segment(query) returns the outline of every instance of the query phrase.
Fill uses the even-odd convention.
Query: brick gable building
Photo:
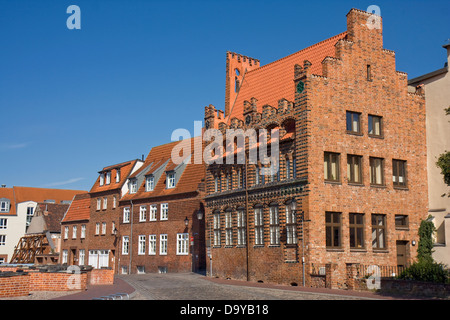
[[[190,152],[183,153],[181,163],[175,163],[171,152],[182,143],[177,141],[152,148],[141,168],[129,177],[130,191],[121,198],[120,203],[121,218],[120,223],[120,273],[180,272],[198,271],[205,268],[204,223],[204,207],[203,203],[205,166],[194,163],[195,156],[201,155],[201,150],[195,150],[195,140],[200,138],[194,138],[189,140],[184,140],[190,148]],[[197,218],[199,213],[203,214],[201,219]]]
[[[326,264],[332,264],[334,287],[345,287],[346,264],[405,266],[416,257],[419,223],[427,214],[427,187],[424,95],[407,91],[407,74],[395,70],[395,52],[383,48],[381,18],[379,28],[366,23],[374,16],[353,8],[347,15],[347,31],[265,66],[259,66],[259,60],[228,52],[225,113],[219,112],[211,105],[205,108],[205,127],[219,129],[225,137],[226,129],[276,129],[279,134],[279,171],[270,176],[260,175],[266,164],[249,162],[249,149],[255,145],[246,144],[246,161],[242,164],[209,164],[206,171],[207,194],[205,198],[207,223],[206,236],[210,254],[207,269],[213,276],[254,281],[313,284],[311,274]]]

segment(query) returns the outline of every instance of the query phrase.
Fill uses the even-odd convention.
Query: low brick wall
[[[82,291],[87,289],[87,285],[110,285],[114,283],[114,270],[110,269],[93,269],[85,271],[69,273],[64,271],[52,272],[42,272],[37,269],[32,269],[25,267],[7,266],[9,267],[0,267],[0,272],[6,276],[0,276],[0,297],[5,297],[26,296],[32,291]],[[17,270],[22,270],[25,272],[17,272]],[[15,274],[10,274],[10,272],[15,272]]]
[[[88,272],[88,283],[91,285],[112,285],[114,282],[114,270],[112,269],[92,269],[92,270]]]
[[[85,273],[72,274],[63,272],[48,273],[38,272],[30,272],[30,291],[73,291],[86,290],[87,286],[87,274]]]
[[[30,274],[20,274],[22,275],[4,276],[0,277],[0,298],[12,297],[23,296],[29,295],[30,289]]]

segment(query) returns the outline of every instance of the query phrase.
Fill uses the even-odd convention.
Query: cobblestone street
[[[340,290],[328,290],[326,289],[316,290],[309,288],[294,287],[271,285],[256,283],[208,278],[202,275],[193,273],[171,274],[155,274],[136,275],[121,275],[119,277],[127,282],[137,290],[133,300],[350,300],[373,299],[385,299],[385,297],[377,296],[371,293],[362,293]]]

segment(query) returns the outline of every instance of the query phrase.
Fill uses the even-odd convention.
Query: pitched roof
[[[145,178],[140,185],[136,193],[132,194],[129,193],[123,196],[121,200],[140,199],[152,197],[157,197],[198,191],[201,183],[205,176],[205,169],[203,164],[195,164],[194,159],[202,159],[203,152],[202,148],[195,148],[195,143],[201,141],[201,137],[196,137],[182,141],[189,143],[191,150],[190,154],[184,154],[180,157],[184,160],[190,159],[190,163],[186,164],[183,171],[174,188],[166,189],[166,172],[176,168],[180,165],[172,160],[172,152],[176,146],[181,147],[180,140],[152,148],[147,157],[142,167],[134,173],[134,177],[145,170],[147,170],[144,175],[148,175],[165,163],[167,163],[164,169],[164,172],[156,183],[153,191],[145,191]],[[151,165],[150,171],[147,169]]]
[[[57,203],[61,203],[63,201],[71,201],[76,194],[82,193],[86,193],[88,191],[79,190],[57,189],[38,188],[28,187],[18,187],[14,186],[15,202],[19,203],[27,201],[42,202],[46,200],[53,200]]]
[[[60,224],[63,217],[70,205],[68,204],[61,204],[43,203],[39,203],[34,216],[39,217],[37,216],[42,216],[46,224],[48,231],[53,232],[60,232],[61,228]]]
[[[90,216],[90,194],[86,193],[82,193],[84,194],[79,194],[74,197],[72,202],[70,206],[66,212],[61,222],[67,222],[85,220],[89,220]]]
[[[344,32],[292,54],[273,62],[250,71],[246,73],[234,106],[231,107],[229,120],[234,117],[239,119],[243,119],[243,109],[244,101],[250,101],[252,97],[257,99],[258,112],[262,112],[262,106],[267,104],[277,108],[278,102],[282,97],[290,101],[295,101],[294,76],[294,68],[295,64],[303,65],[305,59],[312,63],[310,71],[314,74],[322,75],[322,62],[325,57],[335,55],[335,44],[340,40],[346,38],[347,32]]]
[[[111,173],[111,180],[109,184],[104,183],[101,187],[100,185],[100,174],[97,178],[93,186],[90,191],[90,193],[106,191],[117,189],[122,187],[134,167],[139,160],[130,160],[132,161],[122,162],[122,163],[105,167],[99,173],[110,171]],[[116,182],[116,174],[117,170],[120,170],[120,178],[119,182]]]

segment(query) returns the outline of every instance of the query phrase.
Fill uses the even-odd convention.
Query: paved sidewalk
[[[95,298],[99,298],[103,296],[107,296],[113,294],[121,293],[125,293],[129,294],[131,299],[135,293],[135,289],[129,284],[125,281],[119,278],[115,277],[113,285],[88,285],[86,291],[76,293],[67,295],[52,299],[50,300],[91,300]]]

